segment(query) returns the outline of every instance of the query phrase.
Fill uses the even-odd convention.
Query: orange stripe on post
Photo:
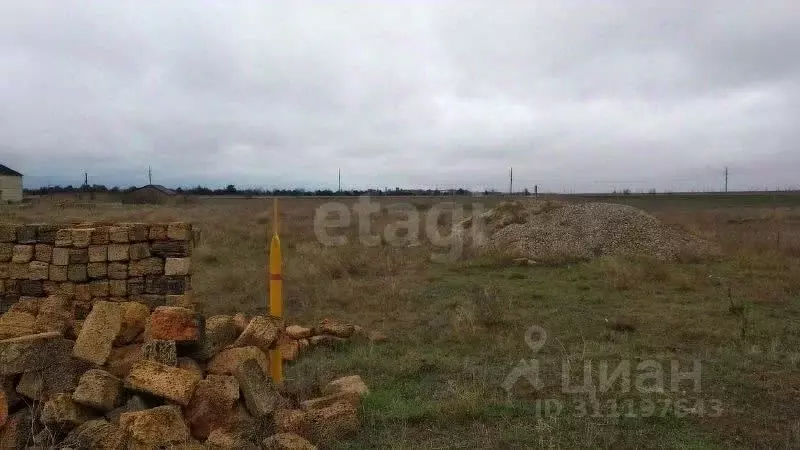
[[[278,280],[278,281],[282,280],[282,275],[280,274],[270,274],[270,280]]]

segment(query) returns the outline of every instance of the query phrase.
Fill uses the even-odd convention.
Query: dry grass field
[[[341,448],[510,448],[514,447],[589,448],[719,448],[742,447],[797,448],[800,444],[800,197],[742,196],[633,196],[601,199],[631,204],[647,210],[666,223],[680,225],[722,245],[723,258],[665,263],[646,258],[605,258],[566,264],[519,265],[504,258],[472,255],[468,250],[456,261],[432,262],[429,254],[440,251],[423,232],[416,246],[396,246],[385,238],[370,246],[359,243],[357,222],[330,234],[349,237],[344,246],[322,246],[314,234],[314,213],[325,201],[354,202],[350,199],[285,199],[281,201],[281,238],[284,254],[286,316],[294,323],[311,323],[326,317],[341,318],[388,335],[387,343],[350,343],[339,348],[314,350],[287,368],[287,384],[298,391],[340,375],[360,373],[372,390],[362,409],[363,432],[354,440],[340,443]],[[204,199],[192,204],[167,207],[106,204],[58,205],[45,200],[27,208],[1,207],[2,221],[35,222],[82,220],[148,221],[189,220],[202,230],[202,240],[194,255],[193,296],[207,313],[265,312],[266,239],[271,228],[270,199]],[[561,376],[567,371],[576,385],[587,360],[595,370],[602,364],[637,363],[644,360],[663,361],[665,386],[652,392],[619,387],[587,393],[565,393]],[[383,230],[401,217],[388,204],[403,201],[424,213],[435,203],[453,199],[383,199],[381,211],[372,218],[372,230]],[[501,387],[516,365],[537,357],[542,384],[535,389],[523,378],[508,392]],[[683,371],[691,368],[693,359],[701,361],[701,389],[687,381],[671,390],[669,365],[676,360]],[[534,324],[547,331],[547,342],[535,353],[525,341],[526,330]],[[457,198],[459,204],[479,202],[490,208],[498,199]],[[454,219],[443,216],[436,223],[444,235]]]

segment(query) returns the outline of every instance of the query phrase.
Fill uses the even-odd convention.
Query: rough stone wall
[[[135,301],[148,305],[151,309],[162,305],[185,306],[190,304],[192,231],[191,224],[180,222],[168,223],[140,223],[94,224],[71,226],[48,224],[0,224],[0,313],[5,312],[17,301],[59,294],[73,298],[77,316],[90,312],[93,303],[100,300],[115,301]]]

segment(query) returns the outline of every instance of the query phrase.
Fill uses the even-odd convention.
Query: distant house
[[[126,194],[122,203],[141,204],[168,204],[175,203],[179,197],[176,192],[160,185],[147,185],[138,188]]]
[[[0,164],[0,203],[17,202],[21,202],[23,199],[23,175],[20,173],[4,165]]]

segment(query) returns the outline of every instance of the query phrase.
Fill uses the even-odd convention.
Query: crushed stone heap
[[[458,225],[456,233],[466,239],[476,236],[470,243],[481,251],[545,262],[558,261],[585,260],[606,255],[643,255],[666,261],[672,261],[687,255],[706,257],[717,255],[720,251],[714,244],[678,228],[666,225],[653,216],[635,207],[619,204],[595,202],[575,203],[548,201],[515,201],[502,203],[492,210],[467,219]]]

